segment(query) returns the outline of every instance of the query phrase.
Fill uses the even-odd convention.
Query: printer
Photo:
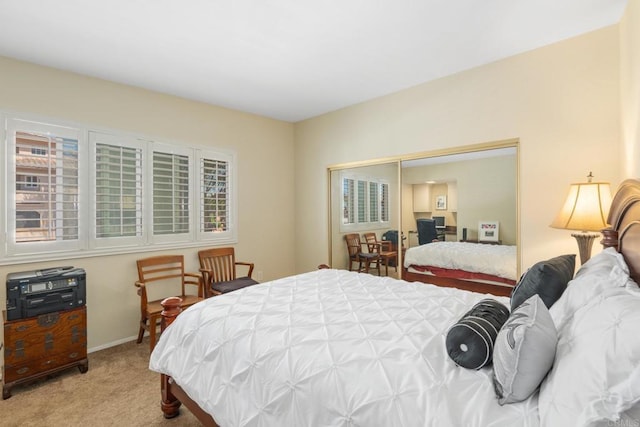
[[[8,321],[38,316],[42,314],[66,310],[86,305],[86,274],[84,269],[65,266],[39,270],[9,273],[6,282],[6,317]]]

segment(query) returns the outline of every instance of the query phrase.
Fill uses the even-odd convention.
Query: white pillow
[[[500,404],[510,403],[522,401],[534,393],[553,364],[557,340],[556,330],[545,303],[538,295],[534,294],[515,309],[498,334],[495,344],[493,356],[494,386]]]
[[[625,412],[631,413],[640,400],[640,335],[637,330],[640,323],[640,293],[626,288],[611,289],[592,299],[569,320],[560,333],[554,365],[541,386],[539,397],[539,408],[541,425],[596,425],[620,420]]]
[[[607,248],[592,258],[583,265],[576,274],[573,280],[568,283],[567,288],[563,294],[550,309],[550,313],[559,332],[563,329],[564,325],[573,317],[576,311],[583,307],[590,301],[600,296],[609,289],[624,288],[625,286],[638,287],[629,277],[629,270],[621,254],[613,248]]]

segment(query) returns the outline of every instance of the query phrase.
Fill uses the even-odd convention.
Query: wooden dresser
[[[47,376],[56,372],[77,366],[82,374],[88,371],[87,346],[86,306],[78,308],[45,314],[35,317],[10,321],[6,321],[6,313],[3,311],[4,329],[4,358],[3,381],[3,399],[10,398],[12,387],[30,381]]]

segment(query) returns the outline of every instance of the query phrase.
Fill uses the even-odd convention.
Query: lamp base
[[[599,233],[591,233],[583,232],[581,233],[572,233],[571,235],[576,238],[579,249],[581,264],[586,263],[590,259],[593,242],[595,239],[601,236]]]

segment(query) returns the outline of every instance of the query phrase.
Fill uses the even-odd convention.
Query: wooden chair
[[[205,287],[205,294],[207,297],[231,292],[252,285],[258,284],[258,282],[251,278],[254,267],[254,263],[241,262],[235,260],[235,252],[233,247],[226,247],[222,248],[215,248],[199,251],[198,253],[200,264],[200,269]],[[237,266],[243,266],[248,268],[247,276],[237,277]]]
[[[360,239],[360,235],[356,233],[345,234],[345,241],[347,246],[349,258],[349,271],[353,271],[353,262],[358,262],[358,271],[368,273],[372,265],[377,269],[379,275],[381,275],[380,266],[381,258],[379,252],[367,252],[363,251],[363,244]]]
[[[150,349],[153,350],[156,342],[156,330],[161,318],[162,307],[160,303],[168,295],[149,301],[149,286],[152,285],[156,291],[151,294],[156,296],[171,286],[175,287],[178,282],[179,286],[176,290],[179,294],[169,294],[169,296],[177,296],[182,299],[181,307],[184,309],[204,299],[204,291],[201,276],[195,273],[184,273],[184,255],[163,255],[137,260],[138,279],[135,283],[140,297],[141,309],[140,327],[137,342],[141,344],[145,330],[149,330],[150,340]],[[187,293],[187,284],[195,287],[193,293]]]
[[[364,237],[370,253],[375,252],[379,253],[382,263],[385,267],[385,273],[388,277],[388,267],[391,261],[394,261],[393,265],[397,273],[397,260],[398,256],[397,251],[392,250],[392,245],[393,245],[391,241],[378,241],[375,233],[371,232],[369,233],[364,233]]]

